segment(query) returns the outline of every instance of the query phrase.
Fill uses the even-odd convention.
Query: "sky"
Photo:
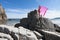
[[[0,5],[1,3],[3,8],[4,8],[8,18],[23,18],[27,17],[27,15],[30,11],[34,11],[32,10],[38,9],[39,4],[40,6],[44,6],[48,8],[48,9],[44,17],[49,18],[53,18],[60,17],[60,7],[59,3],[60,5],[60,0],[0,0]]]

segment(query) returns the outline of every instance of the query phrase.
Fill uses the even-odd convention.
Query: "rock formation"
[[[6,16],[4,8],[3,9],[1,3],[0,6],[0,24],[5,24],[7,19],[7,16]]]
[[[20,23],[16,24],[15,27],[17,27],[18,28],[19,26],[22,26],[23,27],[33,31],[36,31],[39,32],[40,34],[44,36],[42,38],[43,40],[57,40],[58,39],[59,40],[60,39],[60,36],[58,36],[59,35],[59,33],[57,33],[55,34],[55,32],[57,32],[60,31],[59,27],[60,28],[58,25],[54,24],[48,19],[43,17],[39,17],[39,15],[38,15],[37,10],[31,11],[30,13],[28,13],[28,17],[27,18],[24,18],[20,20]],[[43,32],[42,30],[44,30]],[[50,34],[49,32],[51,32]],[[59,30],[57,31],[57,30]],[[48,31],[46,32],[46,31]],[[55,37],[55,36],[57,36]],[[47,38],[47,37],[49,37]],[[57,38],[55,39],[55,38]],[[53,33],[54,33],[54,34]],[[56,35],[57,34],[57,35]]]
[[[36,10],[33,11],[32,10],[29,14],[28,12],[28,17],[26,18],[21,19],[19,24],[18,22],[15,26],[15,27],[3,25],[0,25],[0,40],[60,40],[60,28],[59,30],[60,27],[57,25],[52,23],[49,19],[45,18],[41,17],[43,18],[39,17],[39,16]]]
[[[35,31],[34,32],[28,29],[24,28],[21,26],[19,28],[11,27],[12,26],[0,25],[0,37],[2,39],[4,38],[4,39],[7,39],[7,40],[39,40],[37,39],[36,35],[39,36],[39,39],[42,39],[42,35],[41,34],[38,34],[38,32]],[[34,33],[36,33],[34,34]],[[1,35],[2,34],[2,35]],[[36,34],[36,35],[35,34]]]
[[[30,11],[32,12],[28,13],[28,17],[26,18],[21,19],[19,24],[14,25],[17,27],[17,25],[21,24],[20,25],[20,26],[24,26],[22,27],[33,30],[38,29],[42,29],[51,31],[55,31],[54,25],[50,20],[46,18],[40,17],[39,16],[37,12],[37,10],[33,10],[35,11]]]

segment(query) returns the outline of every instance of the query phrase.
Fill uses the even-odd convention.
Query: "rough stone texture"
[[[9,26],[4,25],[0,25],[0,32],[5,34],[9,34],[13,39],[14,40],[18,40],[18,37],[14,34],[17,34],[18,36],[19,31],[18,33],[18,28],[16,28]]]
[[[29,28],[28,19],[29,18],[24,18],[20,20],[20,26],[23,26],[25,28]]]
[[[45,40],[60,40],[60,33],[48,31],[42,30],[43,34],[44,32]]]
[[[40,39],[42,39],[41,33],[40,35],[37,34],[35,35],[35,33],[32,31],[28,29],[27,29],[20,26],[19,28],[11,27],[12,26],[0,25],[0,29],[1,29],[0,33],[1,34],[0,37],[2,39],[4,38],[8,40],[38,40],[37,36],[40,36]],[[37,32],[35,31],[35,32]],[[6,36],[7,35],[7,36]],[[37,36],[36,35],[37,35]]]
[[[39,29],[43,29],[51,31],[55,31],[54,25],[49,19],[45,18],[39,16],[36,10],[33,10],[35,11],[30,11],[32,12],[28,13],[28,17],[26,18],[24,18],[20,20],[20,26],[24,26],[23,27],[31,30]],[[17,25],[19,25],[18,23],[16,26],[15,24],[15,27],[19,27]],[[34,28],[35,29],[33,29],[33,28]]]
[[[59,33],[55,33],[57,32],[60,31],[60,27],[58,25],[54,24],[48,19],[38,15],[37,11],[35,9],[33,12],[32,10],[29,14],[28,12],[28,17],[26,18],[21,19],[19,24],[15,25],[15,27],[24,26],[23,27],[28,29],[34,31],[38,32],[39,33],[38,36],[37,35],[37,33],[36,34],[34,33],[36,36],[37,36],[38,40],[39,40],[39,37],[40,38],[44,40],[58,40],[56,39],[60,40],[60,36],[57,35],[60,35]],[[40,33],[42,36],[39,36]],[[20,26],[18,26],[18,25],[19,25]],[[42,31],[43,30],[45,31]],[[58,30],[59,31],[57,31],[57,30]]]
[[[22,27],[20,27],[20,31],[19,29],[20,33],[21,36],[19,37],[23,36],[21,37],[25,37],[22,39],[27,40],[38,40],[35,34],[31,31]]]
[[[60,26],[59,26],[56,24],[54,24],[55,30],[60,33]]]
[[[0,25],[0,31],[1,29],[0,34],[0,39],[3,40],[1,39],[10,40],[60,40],[60,33],[56,32],[49,31],[41,29],[42,30],[39,29],[35,31],[32,31],[21,26],[18,28],[13,27],[4,25]]]
[[[4,38],[8,40],[13,40],[13,39],[9,34],[1,33],[0,34],[0,38],[4,39],[2,38]]]
[[[0,5],[0,24],[5,24],[7,20],[7,15],[6,17],[5,11],[1,4]]]
[[[26,18],[21,19],[19,24],[18,22],[15,26],[15,27],[12,27],[4,25],[0,25],[0,40],[60,40],[60,28],[57,24],[53,24],[49,19],[42,17],[38,15],[37,10],[33,10],[35,11],[30,11],[32,12],[28,13],[28,17]],[[7,16],[6,16],[4,8],[1,6],[1,3],[0,6],[0,24],[5,24],[7,20]],[[16,26],[18,28],[15,28]]]
[[[21,23],[16,24],[15,27],[3,25],[0,25],[0,39],[2,40],[6,39],[4,40],[60,40],[60,33],[58,32],[59,31],[60,31],[59,27],[60,28],[58,25],[52,23],[49,19],[41,17],[41,15],[40,17],[35,9],[33,12],[32,10],[29,14],[28,12],[28,17],[26,18],[21,19],[20,22]],[[57,32],[56,30],[58,30]],[[16,29],[16,27],[17,27],[17,28]],[[7,35],[7,36],[6,37],[6,35]]]

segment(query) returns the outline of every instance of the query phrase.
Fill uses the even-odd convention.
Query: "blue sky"
[[[8,18],[20,18],[27,17],[27,13],[31,11],[32,10],[38,9],[39,4],[40,5],[44,6],[48,8],[48,12],[47,10],[45,17],[50,18],[60,17],[60,7],[59,3],[60,5],[60,0],[0,0],[0,2],[5,9],[6,13]]]

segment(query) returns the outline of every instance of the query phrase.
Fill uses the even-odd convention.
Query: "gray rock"
[[[10,35],[13,39],[14,40],[18,40],[19,39],[17,35],[19,34],[18,29],[19,28],[15,28],[10,26],[11,27],[4,25],[0,25],[0,32],[6,34]],[[5,34],[5,36],[6,36],[6,35]]]
[[[35,11],[30,11],[32,12],[28,13],[28,17],[26,18],[21,19],[20,22],[21,23],[16,24],[15,27],[11,27],[7,26],[3,25],[5,26],[0,25],[0,32],[10,35],[13,39],[14,40],[59,40],[60,38],[60,33],[56,33],[58,32],[55,30],[59,30],[60,31],[59,27],[60,29],[60,27],[55,24],[52,23],[49,19],[42,17],[38,15],[37,10],[33,10]],[[16,29],[16,27],[17,27],[17,28]]]
[[[54,25],[49,19],[41,17],[38,15],[37,10],[33,10],[35,11],[30,11],[32,12],[28,13],[28,17],[26,18],[21,19],[20,22],[20,26],[24,26],[23,27],[31,30],[39,29],[43,29],[51,31],[55,31]],[[17,25],[19,25],[18,23]],[[33,29],[33,28],[34,28],[35,29]]]
[[[54,24],[55,30],[60,33],[60,26],[59,26],[56,24]]]
[[[21,23],[18,23],[13,26],[17,28],[22,25],[21,24]]]
[[[0,29],[3,29],[0,31],[0,33],[3,33],[3,35],[5,35],[5,36],[3,36],[3,38],[4,38],[8,40],[9,39],[10,40],[11,37],[13,40],[38,40],[34,32],[28,29],[27,29],[20,26],[19,28],[11,27],[12,26],[0,25]],[[40,39],[42,39],[40,35],[37,35],[37,36],[40,36]],[[0,35],[0,38],[2,38],[2,35]],[[7,35],[8,37],[5,38],[5,36]],[[8,35],[10,35],[8,36]],[[6,35],[5,34],[6,34]],[[10,37],[9,37],[10,36]]]
[[[40,32],[34,31],[34,33],[37,37],[38,39],[42,39],[43,37],[44,36],[39,33]]]
[[[10,34],[14,40],[18,40],[18,38],[15,34],[14,32],[10,32],[12,33]]]
[[[9,34],[1,33],[0,32],[0,36],[2,39],[1,40],[4,38],[9,40],[13,40],[13,39]]]
[[[50,31],[55,31],[54,25],[49,19],[45,18],[40,18],[40,21],[42,22],[39,23],[41,28],[42,29]]]
[[[36,36],[33,32],[34,31],[31,31],[22,27],[19,27],[20,35],[20,39],[23,40],[38,40]]]
[[[24,18],[20,20],[20,26],[24,27],[25,28],[29,29],[30,30],[38,32],[39,34],[41,34],[42,36],[39,35],[37,33],[34,34],[37,36],[38,39],[40,38],[40,39],[43,39],[44,40],[46,39],[46,40],[55,40],[54,38],[57,38],[56,40],[58,39],[59,40],[60,39],[60,36],[58,36],[59,34],[58,35],[52,34],[52,32],[57,32],[56,30],[60,31],[60,27],[57,25],[52,23],[51,20],[49,20],[48,18],[44,18],[44,17],[38,15],[37,10],[31,11],[30,13],[28,13],[28,17],[27,18]],[[45,31],[41,31],[41,30],[45,30]],[[45,32],[45,31],[48,31],[48,32]],[[51,32],[51,33],[48,33],[48,32]],[[30,40],[32,40],[32,38]],[[19,24],[16,24],[19,25]],[[21,37],[21,36],[20,37]],[[43,37],[42,36],[43,36]],[[27,40],[27,39],[26,40]],[[34,40],[34,39],[33,40]]]
[[[42,31],[44,34],[45,40],[60,40],[60,33],[48,31],[42,30]]]
[[[38,16],[37,10],[33,10],[35,11],[30,11],[32,12],[28,13],[28,18],[32,20],[33,18],[38,19],[39,19],[39,14]]]
[[[29,28],[29,22],[28,18],[24,18],[20,20],[20,26],[23,26],[25,28]]]
[[[1,40],[7,40],[9,39],[1,38],[0,39]]]

